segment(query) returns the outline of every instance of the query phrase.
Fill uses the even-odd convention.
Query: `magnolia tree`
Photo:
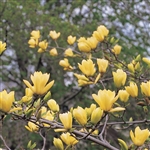
[[[150,59],[140,56],[141,55],[136,56],[129,62],[120,59],[120,54],[123,50],[121,46],[118,43],[118,39],[110,36],[109,31],[105,26],[101,25],[93,32],[90,38],[80,37],[77,41],[75,36],[69,35],[67,40],[68,48],[61,47],[57,41],[61,36],[60,32],[50,31],[49,37],[51,41],[55,43],[55,47],[51,46],[46,39],[42,39],[40,32],[35,30],[31,32],[31,37],[28,42],[30,48],[37,48],[39,53],[48,53],[53,57],[58,59],[58,55],[63,55],[64,58],[59,60],[59,65],[67,72],[72,72],[77,82],[78,88],[88,88],[89,90],[94,89],[94,93],[89,97],[91,105],[83,107],[79,106],[75,107],[71,107],[69,111],[65,112],[62,111],[56,99],[55,100],[51,94],[50,90],[57,81],[50,79],[50,73],[42,73],[41,71],[37,71],[32,74],[29,80],[23,80],[22,84],[25,84],[25,95],[20,99],[15,99],[15,91],[9,91],[4,90],[0,92],[1,129],[2,130],[3,123],[8,114],[14,121],[24,120],[26,124],[25,128],[30,132],[35,132],[41,136],[43,140],[42,150],[44,150],[47,141],[46,137],[41,133],[44,128],[48,132],[57,132],[57,137],[53,137],[53,145],[59,150],[78,149],[78,145],[87,141],[106,149],[115,150],[119,149],[124,150],[133,149],[150,149],[149,139],[150,133],[148,128],[150,124],[150,74],[149,70],[150,66]],[[124,138],[118,138],[118,146],[114,145],[113,139],[109,137],[108,129],[110,126],[117,131],[120,130]],[[6,43],[0,41],[0,56],[5,51]],[[39,148],[30,140],[27,145],[27,149],[32,149]],[[10,149],[1,132],[0,137],[3,143],[3,148]],[[135,115],[134,112],[139,112],[141,115]]]

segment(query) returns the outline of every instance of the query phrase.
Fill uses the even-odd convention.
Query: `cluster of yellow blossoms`
[[[85,126],[90,125],[96,127],[92,132],[96,131],[97,126],[108,114],[116,112],[121,111],[125,112],[127,105],[124,104],[128,102],[130,96],[133,98],[137,98],[139,94],[140,94],[145,98],[150,98],[150,79],[137,85],[136,82],[130,82],[129,75],[133,76],[136,71],[139,70],[140,66],[139,60],[141,56],[139,56],[124,68],[123,63],[117,68],[112,66],[111,60],[104,56],[103,58],[98,58],[92,57],[98,47],[102,42],[112,42],[113,38],[108,38],[109,30],[105,26],[101,25],[93,32],[92,36],[88,38],[81,37],[77,40],[77,44],[78,51],[72,48],[68,48],[64,50],[64,59],[59,61],[59,65],[63,67],[63,69],[69,71],[73,71],[75,77],[77,78],[79,86],[85,86],[93,84],[101,83],[101,79],[104,79],[106,73],[109,68],[113,69],[112,70],[111,78],[114,83],[114,85],[117,89],[116,91],[104,88],[105,89],[99,89],[97,94],[92,93],[93,103],[95,100],[96,104],[91,103],[90,107],[83,108],[79,106],[76,108],[71,108],[69,112],[61,113],[59,106],[55,100],[50,98],[51,96],[50,90],[54,84],[54,80],[49,82],[50,74],[40,72],[37,71],[33,73],[30,78],[31,78],[32,84],[27,80],[23,80],[24,84],[28,87],[25,90],[25,94],[19,102],[15,100],[14,95],[14,91],[7,93],[6,90],[0,92],[0,110],[4,113],[14,113],[18,115],[24,115],[30,119],[31,119],[25,127],[25,128],[31,132],[39,132],[40,126],[50,128],[58,123],[59,126],[54,129],[55,132],[63,132],[60,136],[60,138],[54,138],[53,142],[56,148],[60,150],[64,150],[64,143],[68,146],[72,146],[78,143],[80,141],[73,132],[75,129],[74,123],[80,125],[80,131],[83,130],[83,132],[90,133],[92,134],[90,130],[88,132]],[[57,49],[55,47],[49,48],[47,40],[40,40],[40,31],[32,31],[31,34],[30,40],[28,41],[29,47],[33,48],[38,47],[38,52],[41,53],[45,52],[49,49],[48,51],[51,56],[56,56],[59,54]],[[142,146],[148,138],[150,134],[148,129],[141,130],[138,125],[135,129],[135,134],[131,129],[130,136],[133,142],[137,146]],[[108,48],[110,54],[116,58],[120,54],[122,47],[116,44],[112,44],[110,48]],[[74,67],[75,66],[71,66],[67,57],[83,57],[82,62],[77,64],[78,68],[78,72],[75,72]],[[57,45],[57,40],[60,36],[60,32],[50,31],[49,35],[52,39]],[[67,42],[70,46],[75,44],[76,40],[75,36],[70,35],[67,39]],[[7,43],[2,43],[0,40],[0,56],[5,49]],[[150,67],[150,60],[144,57],[142,60]],[[118,99],[124,103],[123,107],[117,103]],[[120,139],[120,143],[127,147],[124,141]],[[41,119],[47,120],[47,122],[41,123]],[[141,94],[139,92],[138,85],[141,90]],[[37,118],[33,121],[32,117]],[[61,121],[61,125],[57,122]],[[25,107],[21,108],[23,104]],[[16,102],[14,107],[13,103]]]

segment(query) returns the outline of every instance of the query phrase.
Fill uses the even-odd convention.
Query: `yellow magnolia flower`
[[[126,102],[128,101],[129,97],[129,95],[127,91],[125,90],[119,90],[118,94],[121,101]]]
[[[50,31],[50,32],[49,36],[54,40],[58,40],[56,39],[60,36],[60,32],[56,33],[56,31]]]
[[[102,59],[97,59],[98,68],[100,73],[105,73],[108,66],[108,62],[109,64],[108,60]]]
[[[122,47],[118,45],[115,45],[113,49],[112,48],[112,52],[116,55],[120,54]]]
[[[84,37],[81,37],[78,41],[78,47],[80,51],[85,52],[90,52],[91,50],[91,48],[87,41]]]
[[[78,143],[78,140],[76,140],[75,136],[71,136],[69,132],[65,133],[62,133],[60,137],[61,137],[62,141],[67,145],[71,145],[69,146],[74,145]]]
[[[2,41],[0,41],[0,55],[5,51],[6,47],[6,43],[2,43]]]
[[[51,111],[52,110],[54,112],[58,112],[59,110],[59,106],[54,99],[50,99],[47,103],[47,104]]]
[[[94,37],[100,42],[102,42],[104,40],[104,36],[102,32],[96,31],[94,31],[92,35]]]
[[[44,106],[43,105],[39,111],[37,111],[36,116],[37,120],[41,119],[39,118],[44,118],[47,112],[47,108]],[[40,99],[37,99],[39,100],[34,103],[36,104],[35,107],[39,107],[40,105]]]
[[[40,48],[38,50],[39,53],[45,52],[46,48],[47,50],[48,42],[47,43],[45,39],[44,41],[39,42],[39,46]]]
[[[87,115],[86,110],[79,106],[77,108],[73,109],[73,116],[76,120],[77,122],[83,126],[87,123]]]
[[[106,90],[99,90],[98,93],[98,95],[94,94],[92,94],[93,99],[95,100],[103,111],[108,111],[112,112],[117,111],[121,111],[125,110],[124,108],[120,107],[112,108],[114,103],[117,101],[118,97],[119,96],[115,96],[115,92],[114,91]]]
[[[73,69],[71,65],[70,66],[69,62],[67,58],[64,58],[64,60],[60,60],[59,65],[63,67],[65,71],[66,70],[72,70]]]
[[[103,34],[103,36],[107,36],[109,34],[109,30],[103,25],[99,25],[101,26],[98,26],[97,31]]]
[[[47,111],[47,108],[44,106],[43,105],[39,111],[38,112],[36,116],[38,120],[38,118],[43,118],[47,120],[52,121],[54,120],[54,115],[49,111],[51,110]],[[50,127],[50,124],[44,123],[43,122],[44,127]]]
[[[54,119],[54,115],[49,111],[48,111],[44,114],[43,114],[42,118],[47,119],[45,120],[53,121]],[[43,123],[44,127],[50,127],[50,125],[45,123]]]
[[[150,65],[150,59],[149,59],[145,57],[143,57],[142,60],[148,65]]]
[[[28,123],[29,124],[24,127],[31,132],[35,132],[39,130],[39,126],[35,124],[34,123],[29,121]]]
[[[128,68],[130,72],[134,73],[135,71],[135,69],[133,63],[129,63],[131,64],[128,64]]]
[[[64,150],[64,147],[62,141],[58,138],[54,138],[53,143],[55,147],[59,150]]]
[[[40,37],[40,31],[39,30],[35,31],[37,30],[33,30],[31,33],[31,37],[29,41],[28,40],[28,44],[31,45],[28,47],[35,48],[36,45],[38,45],[38,41]]]
[[[150,97],[150,80],[145,83],[143,81],[140,86],[141,88],[142,94],[143,92],[146,96]]]
[[[133,97],[137,97],[138,95],[138,87],[137,87],[136,83],[130,82],[130,86],[126,86],[125,88],[126,90],[129,94],[130,95]]]
[[[31,38],[35,39],[39,39],[40,37],[40,31],[39,30],[35,31],[37,30],[33,30],[31,33],[32,38],[31,36]]]
[[[87,76],[93,76],[96,71],[95,66],[94,68],[95,64],[92,63],[94,62],[90,59],[89,58],[86,62],[86,60],[82,60],[82,64],[80,64],[78,63],[79,68],[82,72],[84,74]]]
[[[59,117],[61,121],[64,126],[65,130],[66,128],[67,130],[72,128],[72,116],[71,112],[66,112],[68,113],[59,114]]]
[[[76,39],[75,35],[74,37],[70,35],[70,37],[69,35],[67,40],[68,44],[73,45]]]
[[[84,76],[86,75],[82,75],[75,73],[74,72],[75,77],[79,80],[88,81],[90,80],[86,77]]]
[[[13,112],[17,112],[17,114],[20,110],[21,112],[23,108],[21,107],[13,107],[9,112],[9,113]]]
[[[93,84],[93,82],[92,82],[86,77],[84,76],[86,75],[82,75],[74,73],[75,76],[78,80],[78,84],[79,86],[83,86],[91,84]]]
[[[29,42],[28,40],[29,47],[34,48],[35,48],[37,44],[38,44],[36,40],[32,38],[30,38]]]
[[[21,101],[25,103],[31,100],[33,95],[33,91],[29,88],[26,88],[25,91],[25,96],[22,97]]]
[[[78,80],[78,84],[79,86],[83,86],[92,84],[96,84],[99,79],[100,79],[101,75],[100,73],[98,74],[95,80],[96,81],[91,81],[84,75],[82,75],[74,73],[74,74],[77,78]]]
[[[0,111],[5,112],[5,113],[9,112],[11,108],[14,101],[14,91],[13,91],[9,93],[8,94],[6,90],[4,90],[0,92]]]
[[[91,122],[94,124],[98,123],[99,120],[100,122],[100,118],[101,120],[103,113],[103,109],[102,111],[100,107],[97,108],[92,111],[91,118]]]
[[[27,86],[32,90],[34,94],[37,94],[42,95],[46,93],[53,85],[54,84],[54,80],[47,84],[48,80],[49,80],[50,74],[44,73],[43,75],[42,72],[35,72],[34,75],[31,75],[31,79],[33,83],[33,87],[27,80],[23,80],[26,85]]]
[[[89,82],[84,80],[80,80],[79,78],[78,83],[79,84],[77,85],[82,86],[93,84],[93,82],[89,81]]]
[[[47,108],[44,106],[42,106],[40,110],[41,116],[43,118],[45,118],[47,112]]]
[[[51,56],[57,56],[58,54],[57,50],[58,49],[54,48],[50,50],[49,53]]]
[[[136,146],[142,146],[147,139],[148,139],[149,135],[149,130],[147,129],[141,130],[139,127],[138,125],[135,129],[135,130],[134,134],[132,130],[130,132],[130,136],[133,142]]]
[[[121,69],[117,69],[117,72],[113,72],[113,78],[115,86],[118,88],[124,85],[126,81],[127,76],[126,72],[125,72]]]
[[[140,64],[138,61],[137,63],[136,63],[134,68],[136,69],[134,70],[140,71],[140,67],[141,69]]]
[[[94,31],[92,35],[94,37],[100,42],[102,42],[107,35],[108,35],[109,31],[105,26],[101,25],[97,28],[97,31]]]
[[[96,48],[98,44],[98,40],[94,37],[89,37],[91,38],[87,38],[87,41],[88,45],[92,48],[90,49],[95,49]]]
[[[66,49],[64,53],[65,57],[69,57],[67,56],[71,57],[74,56],[73,52],[71,48],[67,48],[69,49]]]
[[[93,112],[96,108],[96,104],[91,104],[89,108],[86,107],[85,110],[87,114],[87,118],[91,118],[92,111]]]

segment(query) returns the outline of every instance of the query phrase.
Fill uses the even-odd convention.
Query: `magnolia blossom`
[[[67,130],[72,128],[72,114],[69,112],[61,114],[59,114],[59,117],[64,126],[65,130],[66,128]]]
[[[131,63],[127,65],[130,72],[134,73],[135,71],[135,69],[133,63]]]
[[[90,49],[95,49],[96,48],[98,44],[98,40],[94,37],[89,37],[91,38],[87,38],[87,41],[88,45],[92,48]]]
[[[42,106],[40,110],[38,112],[36,117],[39,118],[37,117],[42,118],[43,118],[47,120],[52,121],[54,120],[54,116],[49,109],[47,112],[47,108],[44,106]],[[44,123],[43,122],[44,127],[50,127],[50,124]]]
[[[98,67],[100,73],[105,73],[109,63],[108,60],[104,59],[97,59],[97,63]]]
[[[143,81],[140,86],[141,88],[142,94],[143,92],[146,96],[150,97],[150,79],[149,81],[145,83]]]
[[[138,125],[135,129],[135,130],[134,134],[132,130],[130,132],[130,136],[133,142],[136,146],[142,146],[147,139],[148,139],[149,135],[149,130],[147,129],[141,130],[139,127]]]
[[[72,43],[73,45],[76,39],[75,35],[74,37],[70,35],[71,36],[68,36],[67,40],[68,44],[72,45]]]
[[[34,48],[38,45],[38,43],[40,36],[40,32],[41,31],[37,30],[38,31],[34,30],[31,32],[31,36],[29,42],[28,40],[29,47]]]
[[[113,49],[112,48],[112,52],[116,55],[120,54],[122,47],[118,45],[115,45]]]
[[[96,124],[99,120],[100,122],[100,118],[101,119],[103,114],[103,110],[99,107],[97,108],[92,111],[91,118],[91,122],[94,124]]]
[[[78,47],[80,51],[85,52],[90,52],[91,50],[91,48],[87,41],[84,37],[81,37],[78,41]]]
[[[29,88],[26,88],[25,91],[25,96],[22,97],[21,101],[25,103],[30,101],[31,100],[33,95],[33,91]]]
[[[114,91],[106,90],[99,90],[98,93],[98,95],[94,94],[92,94],[93,99],[94,99],[103,111],[107,111],[110,112],[108,111],[112,112],[117,111],[121,111],[125,110],[125,108],[119,107],[113,108],[113,104],[117,101],[118,97],[119,96],[115,96],[115,92]]]
[[[93,84],[93,82],[92,82],[84,75],[82,75],[74,73],[74,75],[78,80],[78,84],[79,86],[83,86],[91,84]]]
[[[0,111],[5,112],[5,113],[9,112],[11,108],[14,101],[14,91],[12,91],[9,93],[8,94],[6,90],[2,90],[4,91],[0,92]]]
[[[60,60],[59,63],[59,65],[63,67],[65,71],[66,70],[72,70],[73,69],[69,62],[67,58],[64,58],[64,60]]]
[[[90,118],[92,113],[96,108],[96,104],[91,104],[89,108],[87,107],[86,106],[85,110],[87,114],[87,118]]]
[[[62,133],[60,137],[61,137],[62,141],[67,145],[71,145],[69,146],[74,145],[79,142],[78,141],[75,137],[76,136],[71,136],[69,132],[65,133]]]
[[[49,53],[51,56],[57,56],[58,54],[57,50],[58,49],[54,48],[50,50]]]
[[[71,57],[74,56],[73,52],[71,48],[67,48],[69,49],[66,49],[64,53],[65,57],[69,57],[67,56]]]
[[[84,60],[83,59],[81,64],[78,63],[79,68],[82,72],[84,74],[87,76],[93,76],[96,71],[95,66],[95,65],[91,59],[86,60],[88,61]]]
[[[121,69],[119,69],[115,72],[113,72],[113,79],[116,87],[118,87],[118,88],[124,85],[126,81],[127,76],[126,72],[125,72]]]
[[[102,42],[107,35],[108,35],[109,31],[105,26],[101,25],[97,28],[97,30],[93,32],[92,36],[96,38],[99,42]]]
[[[87,115],[86,110],[79,106],[77,108],[73,109],[73,115],[77,122],[83,126],[87,123]]]
[[[119,90],[118,94],[121,101],[126,102],[128,101],[129,97],[129,95],[127,91],[125,90]]]
[[[142,60],[148,65],[150,65],[150,59],[149,59],[145,57],[143,57]]]
[[[27,80],[23,80],[26,85],[27,86],[32,90],[34,94],[37,94],[42,95],[46,93],[53,85],[54,84],[54,80],[47,84],[48,80],[49,80],[50,74],[44,73],[43,75],[42,72],[35,72],[34,75],[31,75],[31,80],[33,84],[32,86]]]
[[[130,95],[133,97],[137,97],[138,95],[138,88],[136,83],[130,82],[130,85],[125,87],[126,90],[129,94]]]
[[[38,43],[39,42],[32,38],[28,41],[29,47],[34,48],[35,48]]]
[[[59,106],[54,99],[50,99],[47,103],[47,104],[51,111],[52,110],[54,112],[58,112],[59,110]]]
[[[50,31],[49,35],[53,40],[57,40],[60,35],[60,32],[56,33],[56,31]]]
[[[98,25],[97,31],[101,33],[105,36],[108,36],[109,32],[109,31],[104,25],[100,25],[99,27]]]
[[[33,30],[31,33],[31,38],[35,39],[39,39],[40,37],[40,31],[38,30]]]
[[[62,142],[61,139],[58,138],[54,138],[53,143],[55,147],[59,150],[64,150],[64,147]]]
[[[24,127],[31,132],[35,132],[39,130],[39,126],[34,123],[29,121],[28,123],[29,124]]]
[[[39,42],[39,46],[40,48],[38,50],[39,53],[45,52],[46,48],[47,50],[48,42],[47,43],[45,39],[44,41]]]

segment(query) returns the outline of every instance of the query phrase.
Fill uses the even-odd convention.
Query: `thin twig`
[[[41,128],[39,132],[39,133],[43,140],[43,145],[42,150],[45,150],[46,142],[46,138],[42,135]]]
[[[6,143],[6,142],[1,134],[0,133],[0,138],[3,142],[5,146],[8,150],[11,150]]]
[[[103,141],[104,141],[103,136],[104,131],[105,131],[108,120],[109,117],[107,113],[104,125],[102,130],[100,134],[99,133],[99,138]]]

